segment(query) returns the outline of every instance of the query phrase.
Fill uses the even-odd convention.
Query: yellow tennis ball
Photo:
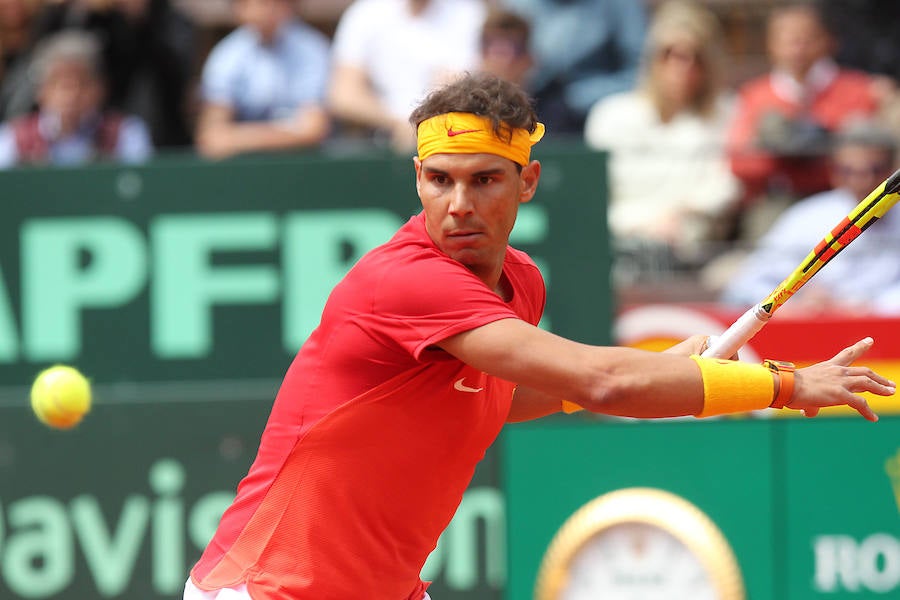
[[[87,379],[75,368],[64,365],[55,365],[40,372],[36,378],[31,389],[31,403],[33,410],[40,421],[51,427],[59,429],[70,429],[79,423],[91,407],[91,387]]]

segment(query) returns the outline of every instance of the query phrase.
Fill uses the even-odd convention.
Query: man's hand
[[[704,335],[694,335],[675,345],[663,351],[665,353],[675,354],[685,356],[700,355],[709,348],[710,336]],[[736,353],[728,360],[738,360],[738,354]]]
[[[795,371],[795,385],[792,397],[786,404],[786,408],[802,410],[806,417],[815,417],[823,407],[846,405],[856,410],[865,418],[873,422],[878,420],[878,416],[873,412],[864,398],[857,394],[863,392],[869,392],[882,396],[892,396],[895,392],[895,383],[876,373],[867,367],[851,365],[873,346],[873,338],[865,338],[838,353],[831,359]]]

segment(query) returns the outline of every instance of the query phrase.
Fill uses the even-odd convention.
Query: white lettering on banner
[[[280,306],[283,321],[272,325],[280,328],[284,351],[292,355],[316,326],[329,291],[365,252],[389,239],[403,220],[387,209],[297,211],[283,215],[267,211],[197,214],[160,214],[150,220],[145,230],[125,218],[110,216],[35,218],[23,222],[20,228],[20,302],[14,302],[10,285],[10,265],[0,263],[0,363],[68,361],[80,357],[87,332],[82,322],[85,311],[116,311],[149,297],[149,315],[138,322],[149,322],[149,339],[131,342],[144,345],[160,360],[202,359],[210,355],[215,344],[214,310],[219,307]],[[545,240],[549,229],[546,209],[529,205],[522,207],[512,238],[513,243],[532,244]],[[268,253],[273,258],[240,257],[240,253]],[[548,267],[536,259],[548,281]]]
[[[73,587],[78,565],[84,564],[96,591],[78,585],[79,597],[102,598],[126,597],[134,584],[146,585],[147,573],[134,573],[140,564],[149,570],[149,584],[158,598],[174,597],[182,588],[190,566],[213,535],[223,512],[233,500],[233,494],[225,491],[208,491],[189,506],[182,496],[187,477],[184,465],[171,457],[154,462],[147,475],[151,496],[127,493],[110,515],[108,504],[117,505],[106,493],[103,501],[90,493],[80,494],[68,502],[49,495],[37,495],[16,499],[0,498],[0,597],[5,589],[22,598],[42,599],[55,597]],[[423,570],[423,578],[432,579],[442,572],[448,589],[470,591],[484,584],[499,591],[505,583],[505,507],[501,491],[488,487],[476,487],[467,491],[457,513]],[[479,543],[479,532],[483,532],[484,544]]]
[[[81,313],[84,308],[107,308],[120,306],[134,300],[147,281],[146,243],[142,233],[136,226],[122,219],[113,217],[70,218],[27,221],[21,229],[22,256],[21,265],[22,326],[26,353],[39,359],[52,357],[69,358],[76,356],[80,348]],[[89,257],[86,264],[81,264],[85,255]]]
[[[152,465],[148,474],[150,488],[156,497],[151,498],[131,493],[122,502],[118,516],[110,520],[105,516],[99,498],[90,494],[82,494],[72,499],[67,506],[62,500],[46,495],[26,497],[7,502],[4,520],[0,502],[0,573],[3,582],[12,592],[25,598],[47,598],[58,594],[70,586],[74,578],[79,548],[100,598],[120,597],[134,581],[134,570],[143,549],[149,539],[151,578],[153,589],[162,595],[172,595],[180,591],[186,576],[185,529],[197,548],[202,548],[211,537],[222,513],[232,501],[233,494],[215,491],[204,495],[196,501],[187,514],[181,494],[185,478],[184,466],[175,459],[162,459]]]
[[[816,537],[813,541],[815,566],[814,583],[816,590],[829,593],[869,591],[882,594],[900,590],[900,540],[889,533],[875,533],[859,541],[848,535],[825,535]]]
[[[443,571],[444,581],[449,589],[462,591],[474,589],[480,583],[479,564],[483,559],[485,566],[484,578],[489,586],[501,590],[506,581],[505,506],[504,499],[497,489],[485,487],[472,489],[466,492],[464,499],[450,525],[441,537],[436,548],[429,557],[422,571],[422,577],[426,580],[436,579],[439,573]],[[485,554],[482,558],[478,551],[479,531],[483,531]]]

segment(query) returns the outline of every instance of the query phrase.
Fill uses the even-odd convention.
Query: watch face
[[[561,527],[547,549],[538,574],[535,597],[541,600],[745,600],[745,593],[738,563],[729,544],[715,524],[697,507],[675,494],[652,488],[626,488],[602,495],[580,508]]]
[[[567,581],[560,593],[560,600],[717,600],[712,582],[706,570],[697,557],[680,541],[664,529],[645,523],[634,522],[614,525],[589,539],[570,563]]]

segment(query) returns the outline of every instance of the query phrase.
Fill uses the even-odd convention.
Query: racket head
[[[814,247],[797,268],[788,275],[759,305],[770,316],[817,273],[821,269],[871,225],[884,216],[900,199],[900,168],[855,206],[854,209]]]

